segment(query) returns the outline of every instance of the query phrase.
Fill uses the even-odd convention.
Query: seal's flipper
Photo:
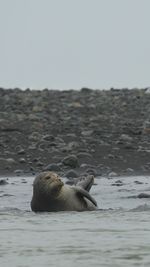
[[[76,184],[76,186],[78,186],[89,192],[91,188],[94,183],[94,176],[93,175],[89,175],[86,177],[81,177],[80,179]]]
[[[97,203],[93,197],[85,190],[83,188],[79,187],[75,186],[77,187],[74,187],[77,194],[78,195],[81,197],[85,197],[86,198],[90,201],[97,207]]]

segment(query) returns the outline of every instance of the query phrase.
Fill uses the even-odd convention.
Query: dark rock
[[[57,171],[55,172],[59,171],[57,172],[61,171],[61,169],[58,164],[52,163],[53,164],[48,164],[45,168],[44,166],[44,171],[55,171],[53,172]]]
[[[62,162],[63,164],[70,167],[75,168],[79,166],[78,159],[75,155],[70,155],[66,157],[62,160]]]
[[[134,181],[135,184],[139,184],[140,185],[144,183],[140,181],[139,181]]]
[[[150,198],[150,194],[146,193],[141,193],[136,197],[141,198]]]
[[[92,169],[90,168],[86,170],[86,173],[90,175],[92,175],[96,177],[98,173],[97,173],[96,169]]]
[[[44,163],[40,161],[39,160],[36,164],[36,166],[41,167],[45,164]]]
[[[26,153],[27,152],[23,149],[19,150],[17,153],[19,154],[17,155],[22,155]]]
[[[113,178],[118,176],[116,172],[111,172],[108,174],[108,178]]]
[[[123,182],[120,180],[116,180],[118,181],[114,181],[116,182],[111,185],[113,186],[123,186]]]
[[[44,135],[42,138],[43,140],[48,141],[49,141],[53,142],[55,139],[56,138],[52,135],[46,134],[48,135]]]
[[[70,178],[77,178],[78,176],[77,172],[73,170],[69,170],[65,175],[65,177]]]
[[[19,176],[23,174],[25,172],[21,169],[17,169],[13,172],[18,176]]]
[[[0,182],[0,186],[5,185],[9,184],[8,183],[5,179],[1,179]]]
[[[22,163],[26,163],[26,159],[24,158],[19,158],[19,162]]]

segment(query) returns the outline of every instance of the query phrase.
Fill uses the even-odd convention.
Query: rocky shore
[[[83,88],[79,91],[74,90],[64,91],[51,90],[45,89],[41,91],[35,90],[6,89],[0,88],[0,175],[10,174],[14,175],[35,174],[40,171],[45,170],[50,170],[55,171],[64,176],[71,177],[77,177],[82,174],[105,175],[109,177],[124,175],[131,175],[150,174],[150,94],[149,89],[134,89],[130,90],[126,89],[119,90],[115,89],[108,90],[92,90],[87,88]]]

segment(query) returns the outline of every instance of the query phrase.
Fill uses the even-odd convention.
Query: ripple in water
[[[97,200],[100,210],[89,212],[65,212],[34,214],[30,208],[30,202],[32,194],[32,186],[33,178],[29,177],[25,178],[25,183],[21,182],[19,177],[10,178],[11,182],[4,186],[1,192],[0,205],[0,261],[2,267],[18,267],[43,266],[63,266],[67,267],[86,266],[112,266],[116,267],[133,266],[150,266],[150,199],[131,198],[130,196],[137,195],[147,190],[150,186],[149,177],[125,177],[119,178],[124,184],[120,187],[110,185],[116,182],[117,179],[110,180],[103,178],[96,180],[97,185],[93,187],[91,193]]]

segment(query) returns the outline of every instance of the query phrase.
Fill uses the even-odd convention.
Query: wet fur
[[[93,210],[97,209],[95,200],[91,197],[87,191],[82,188],[84,188],[84,184],[82,184],[82,187],[77,186],[70,186],[63,183],[58,175],[52,172],[44,172],[42,173],[36,177],[33,186],[33,195],[31,203],[31,209],[36,212],[49,211],[49,212],[56,211],[78,211]],[[88,181],[93,184],[93,178],[92,181]],[[85,182],[85,186],[87,186],[87,182]]]

